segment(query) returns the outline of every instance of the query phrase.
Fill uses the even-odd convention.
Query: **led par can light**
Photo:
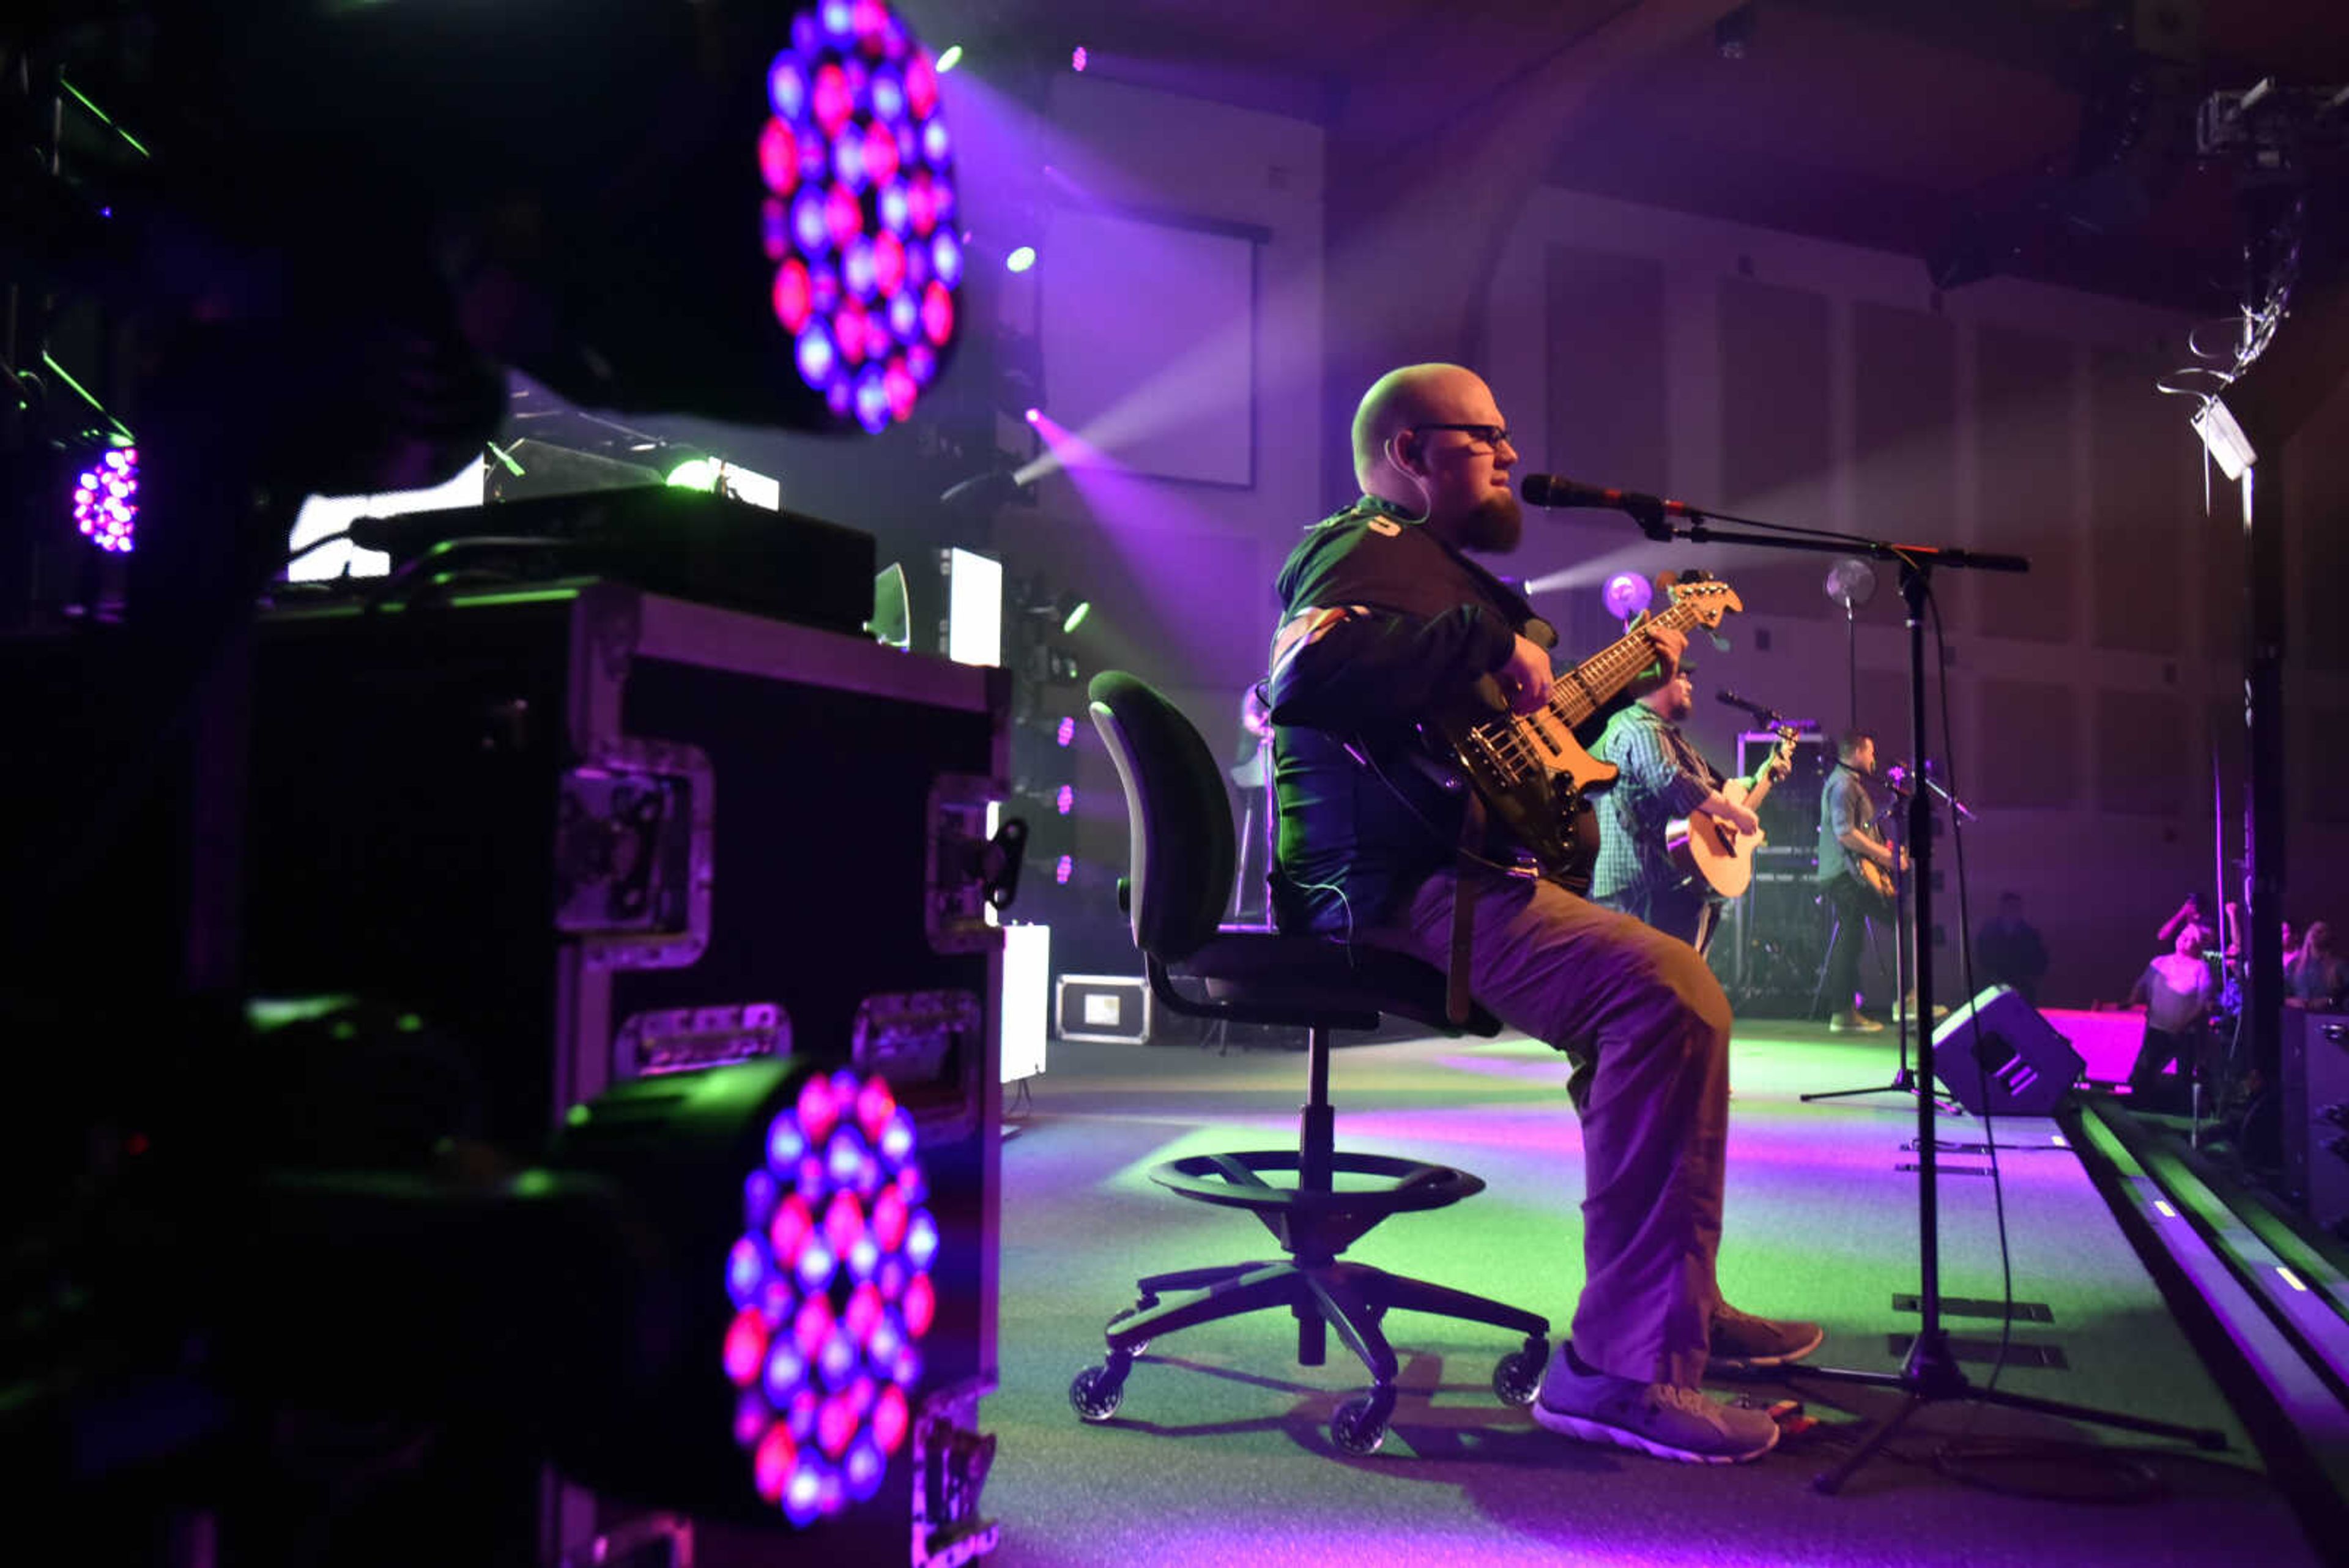
[[[783,1058],[636,1080],[574,1110],[554,1152],[557,1168],[600,1175],[631,1196],[666,1262],[674,1312],[667,1376],[648,1404],[584,1431],[563,1462],[589,1485],[671,1506],[806,1527],[874,1501],[894,1469],[903,1476],[925,1380],[926,1349],[940,1312],[933,1269],[942,1245],[911,1115],[881,1076]]]
[[[176,62],[129,101],[155,121],[188,182],[172,195],[193,209],[276,236],[306,264],[365,242],[367,255],[409,257],[413,288],[442,292],[471,344],[585,407],[681,412],[782,428],[876,432],[905,419],[946,369],[959,334],[964,225],[955,138],[935,57],[886,0],[405,0],[401,5],[332,5],[201,0],[171,13],[151,53]],[[200,126],[234,156],[191,160],[171,130]]]

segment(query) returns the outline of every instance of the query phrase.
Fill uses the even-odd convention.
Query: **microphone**
[[[1722,689],[1716,692],[1716,701],[1723,704],[1744,710],[1765,724],[1779,721],[1780,715],[1767,706],[1744,698],[1726,689]]]
[[[1588,485],[1556,475],[1536,473],[1526,476],[1520,483],[1520,496],[1528,504],[1547,508],[1570,508],[1582,507],[1621,511],[1632,516],[1651,537],[1667,541],[1672,536],[1664,518],[1670,514],[1701,522],[1706,514],[1686,504],[1640,493]]]

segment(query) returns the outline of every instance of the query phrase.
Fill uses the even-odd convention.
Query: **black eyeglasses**
[[[1453,431],[1470,435],[1472,441],[1495,447],[1510,441],[1510,431],[1504,425],[1460,423],[1423,423],[1411,427],[1414,431],[1433,430]]]

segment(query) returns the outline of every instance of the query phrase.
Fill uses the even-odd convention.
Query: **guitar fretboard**
[[[1629,633],[1554,680],[1543,710],[1530,715],[1496,718],[1476,725],[1467,732],[1471,742],[1507,780],[1534,775],[1564,757],[1582,755],[1571,733],[1656,659],[1644,628]],[[1681,630],[1718,620],[1723,592],[1716,583],[1707,594],[1702,586],[1651,618],[1651,624]]]
[[[1547,705],[1571,728],[1581,725],[1640,672],[1657,660],[1644,628],[1628,634],[1554,680]],[[1702,623],[1705,617],[1695,602],[1683,600],[1651,618],[1651,624],[1684,631]]]

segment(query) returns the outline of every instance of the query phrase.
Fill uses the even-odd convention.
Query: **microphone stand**
[[[1978,820],[1978,815],[1961,800],[1930,776],[1921,763],[1914,774],[1916,778],[1950,805],[1958,820],[1962,824],[1971,825]]]
[[[1891,1373],[1826,1367],[1786,1367],[1788,1376],[1821,1378],[1899,1389],[1908,1397],[1899,1410],[1884,1420],[1841,1462],[1813,1479],[1814,1490],[1833,1495],[1926,1404],[1965,1398],[2193,1443],[2207,1451],[2227,1448],[2224,1433],[1973,1385],[1958,1365],[1941,1322],[1939,1247],[1938,1150],[1933,1095],[1916,1095],[1919,1187],[1920,1327],[1899,1371]],[[1922,758],[1928,750],[1924,628],[1931,572],[1937,567],[2017,572],[2030,569],[2025,556],[1867,540],[1737,518],[1727,519],[1773,532],[1723,531],[1709,526],[1714,516],[1685,504],[1641,496],[1632,513],[1651,537],[1824,552],[1851,549],[1898,564],[1907,615],[1911,754]],[[1930,934],[1931,796],[1918,790],[1907,801],[1915,891],[1910,927],[1920,940]],[[1931,995],[1932,957],[1929,941],[1913,940],[1920,997]],[[1919,1076],[1931,1083],[1933,1044],[1929,1032],[1919,1032]],[[1665,523],[1666,512],[1683,520],[1677,529]],[[1979,1033],[1978,1016],[1968,1026]]]
[[[1856,601],[1848,593],[1842,599],[1847,619],[1847,707],[1846,729],[1857,730],[1857,666]]]

